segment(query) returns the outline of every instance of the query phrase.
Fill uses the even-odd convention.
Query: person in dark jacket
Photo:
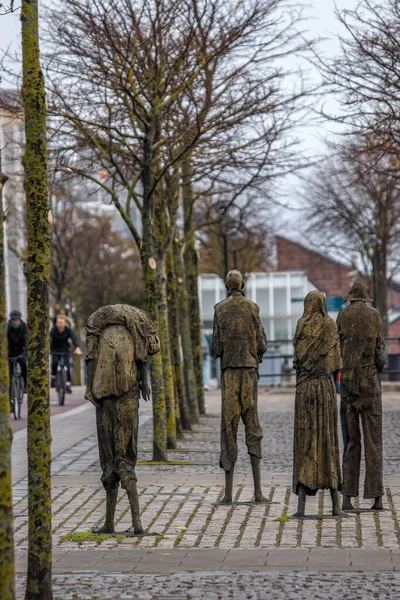
[[[366,288],[362,282],[356,280],[345,299],[351,304],[339,313],[337,321],[343,366],[341,377],[341,417],[343,440],[343,481],[342,485],[343,509],[352,510],[351,498],[359,495],[359,486],[361,451],[360,418],[362,424],[365,448],[365,468],[364,499],[375,499],[372,510],[381,510],[383,493],[382,406],[381,385],[379,375],[383,370],[387,358],[382,333],[382,322],[378,311],[366,304],[370,299]]]
[[[7,327],[8,351],[8,356],[11,358],[20,357],[17,362],[18,362],[21,368],[21,372],[24,382],[24,390],[26,393],[27,381],[27,366],[26,362],[27,344],[27,328],[26,324],[22,319],[21,311],[16,310],[12,310],[9,316],[10,318]],[[10,361],[10,378],[11,376],[12,363]]]
[[[74,347],[74,354],[82,355],[82,352],[78,338],[71,328],[67,326],[67,318],[63,315],[58,315],[56,321],[55,327],[53,327],[50,333],[50,351],[52,355],[51,362],[51,371],[52,387],[54,384],[57,373],[57,368],[60,357],[63,353],[65,362],[68,368],[67,379],[67,392],[71,392],[70,360],[71,348],[71,342]]]

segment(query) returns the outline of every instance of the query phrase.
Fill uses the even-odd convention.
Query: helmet
[[[14,310],[10,312],[9,317],[11,319],[21,319],[22,315],[20,311],[18,310]]]

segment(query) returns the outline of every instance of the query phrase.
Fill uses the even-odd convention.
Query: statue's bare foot
[[[305,514],[305,513],[301,511],[298,511],[292,515],[292,517],[299,518],[304,518]]]
[[[144,532],[144,530],[140,522],[134,525],[134,533],[138,535],[143,534]]]
[[[110,526],[106,524],[105,523],[102,527],[93,529],[92,532],[96,534],[114,534],[115,532],[115,530],[113,526]]]
[[[348,518],[351,516],[342,510],[338,508],[334,508],[333,510],[332,508],[332,515],[335,516],[344,518]]]
[[[351,504],[351,499],[349,496],[345,496],[343,497],[342,506],[342,510],[354,510],[354,507],[352,503]]]
[[[226,495],[216,504],[225,505],[232,504],[232,497],[230,496],[226,496]]]
[[[383,510],[383,508],[382,497],[377,497],[372,507],[371,506],[371,510]]]
[[[258,503],[265,503],[270,501],[260,493],[261,494],[255,495],[255,502]]]

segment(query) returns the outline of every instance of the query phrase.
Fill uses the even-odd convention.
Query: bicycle
[[[62,353],[52,352],[53,355],[59,357],[57,368],[57,372],[55,384],[58,400],[59,405],[62,406],[64,405],[66,390],[66,386],[68,374],[68,368],[66,360],[67,357],[68,361],[70,357],[70,353]]]
[[[23,400],[24,386],[21,367],[18,361],[25,356],[22,354],[15,357],[8,357],[8,359],[11,364],[10,391],[10,412],[14,414],[14,420],[21,419],[21,408]]]

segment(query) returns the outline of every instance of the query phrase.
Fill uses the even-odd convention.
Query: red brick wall
[[[388,353],[400,353],[400,318],[390,324],[389,329],[389,337],[392,338],[399,338],[399,342],[394,340],[389,343],[387,349]]]
[[[393,308],[400,309],[400,292],[397,291],[390,288],[389,287],[388,294],[388,306],[389,308]]]
[[[304,271],[307,275],[309,280],[320,290],[328,296],[343,296],[347,294],[352,282],[351,272],[353,271],[352,267],[347,266],[326,258],[317,252],[308,249],[298,243],[286,239],[282,237],[276,236],[278,267],[278,271]]]

